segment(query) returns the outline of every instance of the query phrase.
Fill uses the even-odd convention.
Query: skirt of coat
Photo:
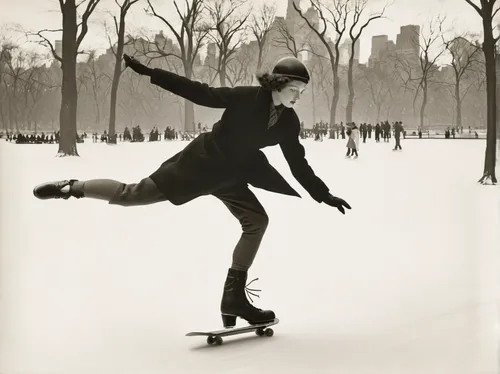
[[[356,145],[354,140],[351,136],[348,140],[346,147],[352,149],[356,149]]]
[[[273,192],[299,197],[301,197],[276,170],[269,163],[265,155],[259,150],[252,154],[243,162],[234,162],[220,150],[212,132],[207,132],[200,135],[189,143],[184,149],[167,160],[150,176],[160,190],[173,205],[181,205],[200,196],[209,195],[215,192],[235,185],[248,184]]]

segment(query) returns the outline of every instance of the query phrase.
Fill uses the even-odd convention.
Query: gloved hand
[[[123,57],[125,64],[126,67],[129,67],[137,73],[141,75],[144,75],[151,76],[153,69],[149,68],[149,67],[144,65],[133,57],[131,57],[124,53]]]
[[[325,200],[323,202],[330,206],[335,207],[343,214],[345,214],[344,206],[348,209],[351,209],[351,206],[344,200],[340,198],[334,196],[329,193]]]

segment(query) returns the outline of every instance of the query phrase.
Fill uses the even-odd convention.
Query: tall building
[[[267,39],[266,51],[263,62],[264,66],[262,67],[268,67],[272,65],[279,59],[285,56],[291,55],[291,53],[286,46],[285,35],[288,28],[287,22],[284,17],[276,16],[271,26]]]
[[[293,5],[295,4],[295,6],[299,9],[301,9],[300,4],[300,0],[288,0],[286,15],[285,19],[286,21],[286,25],[288,29],[292,35],[296,32],[299,25],[300,27],[301,22],[301,18],[300,16],[295,9]]]
[[[350,38],[347,38],[339,47],[339,61],[340,65],[347,65],[349,61],[350,55],[351,57],[352,42]],[[358,39],[355,44],[354,47],[354,57],[355,63],[359,62],[360,48],[360,39]]]
[[[217,47],[215,43],[212,42],[207,45],[207,54],[205,60],[205,65],[206,65],[210,67],[215,67],[216,65],[217,51]]]
[[[305,61],[311,59],[314,54],[310,53],[312,49],[317,53],[322,53],[324,48],[323,44],[315,32],[310,28],[309,23],[313,28],[317,29],[319,24],[319,15],[317,10],[312,6],[305,10],[301,8],[300,0],[288,0],[285,22],[287,29],[287,31],[295,40],[294,44],[290,43],[290,48],[295,48],[298,53],[299,57]],[[298,13],[295,7],[301,11],[302,15]],[[292,53],[290,50],[288,54]]]
[[[400,27],[400,32],[397,36],[396,43],[396,49],[399,53],[410,56],[418,56],[420,51],[420,26],[416,25],[406,25]]]
[[[391,40],[389,40],[387,35],[378,35],[372,37],[372,41],[371,54],[368,62],[368,66],[373,67],[378,61],[382,61],[388,54],[396,49],[395,43]]]
[[[370,57],[374,59],[379,59],[382,52],[386,50],[388,42],[388,35],[378,35],[372,37],[371,55]]]

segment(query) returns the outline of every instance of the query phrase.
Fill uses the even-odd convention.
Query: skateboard
[[[220,330],[213,331],[199,332],[201,331],[187,333],[186,336],[207,336],[207,344],[210,345],[216,344],[221,346],[223,343],[223,337],[242,334],[255,331],[257,336],[263,336],[272,337],[274,333],[273,329],[268,327],[275,325],[279,323],[279,319],[275,318],[273,321],[266,323],[251,325],[235,328],[228,328]]]

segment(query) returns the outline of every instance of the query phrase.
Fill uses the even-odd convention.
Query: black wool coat
[[[300,122],[295,111],[289,108],[284,108],[276,124],[268,129],[272,92],[259,86],[220,87],[216,88],[161,69],[154,69],[150,82],[198,105],[225,109],[220,120],[214,125],[211,132],[203,133],[193,140],[181,151],[164,162],[150,177],[172,204],[180,205],[200,196],[209,195],[235,184],[247,184],[272,192],[299,197],[299,195],[270,163],[265,155],[260,149],[270,146],[279,145],[294,177],[317,202],[323,202],[330,190],[321,179],[317,177],[305,158],[305,151],[299,140]]]

